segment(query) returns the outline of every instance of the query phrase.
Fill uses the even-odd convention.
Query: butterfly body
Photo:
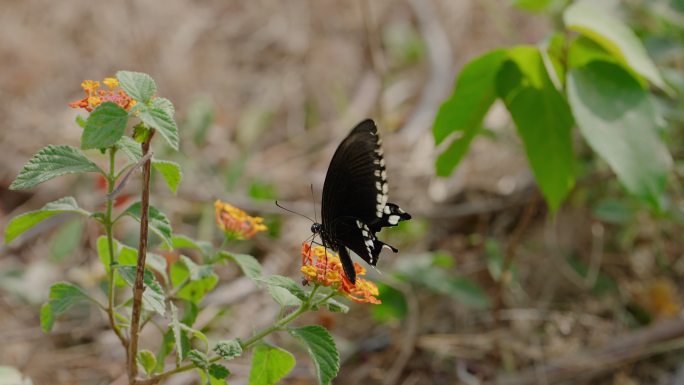
[[[322,223],[312,224],[312,232],[321,236],[324,246],[338,252],[347,278],[354,284],[356,273],[348,249],[352,250],[370,265],[375,266],[382,249],[386,247],[397,253],[397,249],[378,240],[375,235],[384,227],[395,226],[401,221],[411,219],[411,216],[395,204],[388,202],[388,186],[383,152],[375,123],[371,120],[365,120],[356,126],[338,147],[330,163],[324,183],[322,205]]]

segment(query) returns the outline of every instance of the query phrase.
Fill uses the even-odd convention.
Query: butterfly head
[[[322,231],[322,224],[318,223],[313,223],[311,227],[311,232],[314,234],[320,234]]]

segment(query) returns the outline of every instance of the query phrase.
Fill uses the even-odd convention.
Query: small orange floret
[[[216,200],[215,205],[216,221],[219,227],[223,230],[225,234],[233,239],[248,239],[252,237],[257,233],[268,229],[263,222],[263,218],[250,216],[246,212],[227,203]]]
[[[302,266],[301,270],[307,283],[311,283],[332,288],[353,301],[359,303],[365,303],[380,304],[381,302],[377,297],[379,293],[377,286],[372,282],[358,277],[366,274],[366,270],[358,263],[354,263],[357,276],[356,280],[356,284],[352,284],[348,279],[345,274],[338,254],[333,253],[322,246],[311,247],[308,243],[304,242],[301,249],[302,257]]]
[[[104,90],[100,89],[100,81],[85,80],[80,84],[86,94],[85,98],[76,102],[68,103],[71,108],[82,108],[90,112],[103,102],[112,102],[116,104],[127,111],[131,109],[137,103],[132,98],[121,89],[118,89],[119,83],[116,78],[108,77],[103,80],[103,83],[109,88]]]

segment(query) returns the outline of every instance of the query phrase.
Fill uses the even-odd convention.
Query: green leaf
[[[154,311],[163,316],[165,315],[166,310],[164,293],[161,287],[150,270],[146,269],[144,271],[143,281],[145,288],[142,299],[145,306],[149,309]],[[137,267],[135,266],[122,266],[117,267],[117,271],[125,282],[131,287],[134,287]]]
[[[295,359],[292,354],[280,348],[266,344],[259,344],[254,349],[249,380],[249,385],[271,385],[275,384],[292,370],[295,364]]]
[[[540,12],[545,10],[552,4],[552,0],[513,0],[512,3],[514,6],[520,9],[532,12]]]
[[[223,379],[227,378],[230,374],[230,372],[225,366],[218,364],[214,363],[214,364],[209,365],[208,370],[209,375],[214,378],[219,379]]]
[[[56,261],[60,261],[75,252],[82,241],[84,232],[84,222],[79,219],[69,221],[56,232],[51,238],[51,250],[52,258]]]
[[[495,80],[500,67],[503,62],[508,56],[506,50],[495,50],[477,58],[466,65],[461,72],[456,82],[453,94],[443,103],[438,112],[433,125],[433,132],[435,143],[439,144],[453,133],[459,133],[459,137],[455,139],[443,153],[439,155],[436,165],[437,174],[441,176],[448,176],[458,164],[466,152],[471,141],[480,130],[484,118],[496,98]]]
[[[5,243],[9,243],[23,233],[42,221],[59,214],[66,213],[75,213],[90,217],[90,213],[80,208],[73,197],[65,197],[49,203],[38,210],[25,213],[13,218],[8,224],[5,230]]]
[[[338,313],[348,313],[350,307],[338,301],[333,298],[329,298],[315,308],[325,307],[328,311]],[[320,301],[328,296],[328,294],[319,293],[314,297],[314,302]],[[301,293],[306,294],[305,291]]]
[[[199,303],[207,293],[211,291],[218,284],[218,277],[215,273],[211,273],[211,275],[195,281],[191,281],[185,284],[177,293],[177,297],[183,299],[196,303]]]
[[[170,117],[173,117],[175,113],[175,109],[173,105],[170,100],[167,99],[162,97],[158,97],[153,99],[152,103],[152,107],[158,109],[164,110]]]
[[[152,165],[155,170],[159,172],[165,181],[171,191],[175,194],[180,183],[182,178],[182,174],[181,170],[180,165],[176,163],[171,161],[159,160],[153,160]]]
[[[121,150],[130,160],[135,162],[139,161],[142,157],[142,151],[141,144],[136,141],[132,138],[128,136],[122,136],[116,144],[117,149]]]
[[[502,67],[497,80],[497,86],[499,94],[510,113],[522,138],[529,163],[542,192],[551,209],[555,211],[574,185],[574,156],[572,146],[571,130],[574,123],[568,104],[549,79],[541,54],[537,48],[521,46],[509,50],[511,57]]]
[[[202,241],[197,241],[190,238],[184,235],[177,234],[172,236],[172,245],[173,249],[181,249],[185,248],[190,249],[194,249],[200,251],[203,256],[206,257],[213,254],[213,246],[210,242]]]
[[[231,360],[242,355],[243,351],[239,340],[235,339],[231,340],[225,340],[217,342],[213,350],[215,353],[225,360]]]
[[[157,108],[153,108],[149,109],[145,109],[140,112],[139,117],[147,126],[154,128],[160,133],[173,149],[178,150],[179,146],[178,128],[174,120],[165,110]]]
[[[633,194],[648,202],[655,209],[663,209],[663,195],[668,174],[672,166],[672,158],[658,134],[658,115],[650,94],[640,86],[638,82],[619,66],[611,63],[593,62],[582,67],[571,70],[568,81],[568,96],[581,132],[589,144],[610,166],[622,184]]]
[[[278,304],[283,308],[288,307],[292,307],[301,305],[302,301],[295,296],[286,289],[281,287],[275,286],[267,286],[267,291]]]
[[[77,148],[69,146],[57,146],[51,145],[42,149],[31,158],[24,166],[17,177],[10,186],[10,190],[22,190],[29,189],[39,184],[61,175],[72,173],[97,172],[104,175],[104,173],[98,166],[83,155]]]
[[[172,231],[170,223],[166,215],[161,212],[153,206],[149,206],[148,224],[151,230],[154,232],[168,245],[172,245],[171,239]],[[128,215],[140,222],[141,214],[142,210],[141,206],[141,202],[136,202],[127,208],[124,214]]]
[[[91,300],[91,298],[79,287],[70,283],[64,282],[59,282],[52,285],[50,289],[49,300],[47,303],[42,306],[40,315],[41,321],[41,327],[44,332],[49,332],[52,328],[55,317],[63,313],[76,303]]]
[[[86,149],[105,148],[115,145],[123,135],[128,121],[128,112],[113,102],[106,102],[99,105],[88,117],[81,139],[81,148]]]
[[[176,306],[170,300],[171,318],[171,330],[172,330],[176,348],[177,356],[176,362],[178,366],[185,356],[185,350],[182,341],[183,341],[181,333],[181,324],[178,319],[178,314]]]
[[[137,358],[138,363],[142,366],[146,374],[150,375],[153,374],[157,365],[157,361],[155,355],[149,350],[144,349],[140,351],[139,350]]]
[[[383,303],[371,307],[370,310],[373,317],[376,321],[385,322],[400,320],[404,319],[408,311],[408,306],[404,294],[400,291],[390,286],[382,284],[378,284],[379,295],[378,297]]]
[[[122,89],[130,96],[137,101],[142,103],[147,104],[157,91],[156,85],[153,79],[148,75],[144,73],[128,71],[118,71],[116,75]]]
[[[238,264],[238,265],[246,276],[252,279],[256,279],[260,277],[262,270],[261,266],[257,260],[252,256],[243,254],[231,253],[224,251],[220,251],[219,256],[224,259],[228,259],[233,261]]]
[[[650,81],[656,86],[663,90],[670,92],[670,88],[667,86],[652,60],[634,32],[624,23],[600,7],[588,1],[575,2],[566,9],[563,16],[564,22],[567,28],[578,32],[594,40],[638,73]]]
[[[196,367],[205,369],[208,368],[209,362],[208,358],[205,354],[198,350],[194,349],[190,350],[192,351],[189,351],[187,356],[189,359]]]
[[[332,337],[325,328],[317,325],[311,325],[298,328],[293,328],[289,329],[290,334],[298,338],[303,342],[313,361],[316,367],[318,380],[318,384],[323,385],[327,385],[337,376],[340,366],[340,357]]]
[[[302,300],[307,299],[307,294],[295,281],[288,277],[277,275],[272,275],[267,277],[259,277],[255,278],[255,281],[271,286],[281,287],[287,290],[291,293],[296,297]]]

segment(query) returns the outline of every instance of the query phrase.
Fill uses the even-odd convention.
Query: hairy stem
[[[108,276],[108,303],[106,311],[108,315],[110,326],[117,336],[124,347],[128,347],[128,342],[122,332],[115,320],[114,293],[114,274],[115,258],[114,251],[113,228],[112,214],[113,206],[113,201],[108,198],[107,203],[104,223],[108,246],[108,250],[110,257]],[[112,146],[109,150],[109,170],[107,177],[108,195],[114,190],[116,180],[115,171],[115,160],[116,148]]]
[[[138,342],[142,304],[142,297],[144,289],[143,282],[147,248],[148,230],[150,179],[151,169],[151,159],[149,158],[143,163],[141,204],[140,233],[135,283],[133,289],[133,299],[131,323],[127,365],[129,381],[131,385],[137,384],[137,375],[138,371],[136,359],[138,348]],[[150,144],[155,130],[152,130],[147,138],[142,144],[142,148],[143,156],[147,155],[150,149]]]

